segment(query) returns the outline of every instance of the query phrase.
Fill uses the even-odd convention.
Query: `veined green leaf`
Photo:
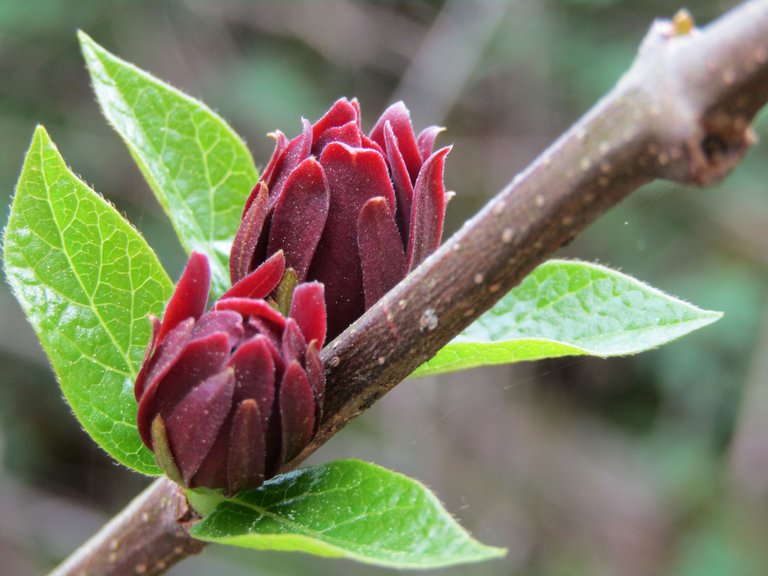
[[[201,540],[261,550],[299,551],[327,557],[342,557],[366,563],[398,568],[434,568],[501,557],[506,551],[480,544],[464,531],[444,509],[432,492],[415,480],[374,465],[355,460],[344,460],[301,469],[276,477],[258,488],[241,493],[221,503],[190,530],[192,536]]]
[[[81,31],[79,36],[83,53],[99,103],[104,114],[126,143],[132,155],[173,224],[183,246],[189,252],[193,250],[207,254],[211,262],[213,297],[221,295],[230,285],[228,266],[230,245],[238,227],[245,200],[257,180],[257,174],[252,157],[243,142],[224,120],[205,105],[108,52]]]
[[[135,424],[136,404],[133,394],[133,384],[150,336],[147,313],[160,314],[173,289],[173,285],[155,255],[138,232],[110,205],[78,179],[68,168],[45,130],[40,126],[35,133],[18,183],[4,240],[5,272],[12,288],[50,359],[64,394],[81,424],[100,446],[126,466],[147,474],[159,474],[152,455],[141,443]]]
[[[456,371],[481,366],[574,355],[587,355],[605,357],[634,354],[654,348],[712,323],[721,317],[722,313],[703,310],[681,301],[624,274],[599,265],[575,261],[552,260],[538,267],[521,284],[506,295],[492,308],[411,375],[420,376]]]

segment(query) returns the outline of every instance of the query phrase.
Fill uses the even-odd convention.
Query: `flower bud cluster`
[[[276,146],[271,159],[245,205],[242,222],[232,247],[230,261],[231,280],[236,282],[277,251],[283,250],[288,266],[296,270],[300,282],[308,279],[322,282],[325,287],[328,309],[328,336],[332,340],[439,246],[443,227],[446,199],[443,181],[444,162],[450,146],[432,152],[436,137],[442,129],[432,126],[415,136],[407,107],[401,102],[388,107],[367,136],[362,130],[359,103],[355,100],[340,99],[314,125],[304,119],[302,133],[290,141],[280,132],[275,132]]]
[[[167,475],[182,486],[221,489],[228,494],[260,485],[298,455],[316,434],[322,414],[325,379],[319,352],[326,339],[337,336],[440,245],[446,201],[443,173],[449,146],[432,152],[439,128],[431,127],[415,136],[407,108],[400,102],[387,109],[367,136],[362,130],[358,101],[341,99],[314,125],[304,119],[302,133],[290,141],[280,132],[275,133],[276,147],[270,161],[245,204],[242,220],[231,250],[230,273],[233,286],[206,312],[210,286],[210,267],[205,255],[193,253],[161,320],[152,317],[152,338],[135,385],[139,434]]]
[[[285,316],[264,299],[276,290],[284,276],[285,264],[281,251],[237,283],[206,313],[211,274],[206,256],[193,253],[169,303],[162,322],[152,317],[153,336],[134,389],[138,405],[138,428],[143,442],[154,451],[156,460],[170,478],[187,487],[221,488],[230,493],[261,484],[297,455],[314,436],[320,420],[325,381],[318,353],[325,339],[326,323],[323,286],[316,282],[299,284],[293,291],[289,312]]]

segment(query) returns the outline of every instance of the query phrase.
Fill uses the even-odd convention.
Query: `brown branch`
[[[164,573],[171,566],[182,559],[201,551],[206,543],[191,538],[187,531],[196,518],[179,486],[167,479],[163,478],[154,482],[96,534],[50,574],[50,576],[116,576],[139,575],[150,576]]]
[[[748,127],[757,111],[768,101],[768,0],[753,0],[728,13],[703,30],[688,30],[690,22],[684,15],[654,24],[643,42],[636,61],[614,89],[546,151],[441,248],[322,352],[328,375],[324,421],[315,439],[285,470],[294,468],[349,422],[395,386],[491,306],[553,252],[570,241],[592,221],[641,185],[658,178],[705,185],[718,181],[739,162],[754,139]],[[57,576],[84,574],[113,575],[135,573],[140,566],[145,574],[155,574],[203,546],[183,532],[189,520],[178,490],[161,479],[55,572]],[[147,506],[172,499],[177,505],[157,511]],[[144,512],[158,515],[156,522],[142,522]],[[113,551],[119,553],[116,562],[110,565]]]

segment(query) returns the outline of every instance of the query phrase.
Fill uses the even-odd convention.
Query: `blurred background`
[[[763,138],[736,172],[716,188],[702,190],[661,183],[643,189],[611,211],[561,254],[613,266],[699,306],[726,312],[723,320],[678,342],[631,359],[570,359],[481,370],[403,383],[315,455],[312,461],[356,457],[412,475],[433,488],[448,507],[480,541],[510,548],[506,560],[444,570],[440,574],[556,576],[645,575],[768,575],[768,114],[763,114],[756,130]],[[245,137],[260,167],[267,161],[273,144],[265,135],[276,127],[294,137],[302,114],[313,121],[341,95],[359,97],[368,129],[390,101],[405,99],[418,130],[433,122],[449,127],[439,143],[456,143],[447,165],[447,186],[458,193],[449,208],[448,233],[454,230],[606,92],[628,67],[647,28],[655,17],[671,17],[681,4],[668,1],[595,0],[217,1],[0,0],[0,219],[2,223],[35,123],[44,123],[71,167],[142,230],[174,278],[186,262],[172,231],[121,141],[100,116],[74,34],[79,27],[110,50],[211,105]],[[60,561],[143,488],[149,481],[116,465],[89,440],[65,406],[49,366],[17,304],[3,284],[0,293],[0,569],[5,576],[43,573]],[[386,574],[390,571],[308,556],[211,548],[171,570],[170,575]],[[701,23],[716,17],[736,2],[688,0],[686,5]]]

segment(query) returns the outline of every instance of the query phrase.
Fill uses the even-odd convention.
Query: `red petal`
[[[274,351],[273,359],[278,367],[282,370],[282,362],[278,349],[280,346],[284,326],[279,327],[272,323],[256,316],[250,316],[246,325],[246,340],[262,335],[269,341]]]
[[[242,221],[234,239],[230,255],[230,276],[232,284],[235,285],[249,273],[262,236],[266,218],[269,212],[269,203],[266,185],[257,184],[258,193],[253,198],[252,202]]]
[[[269,418],[272,411],[275,394],[275,365],[270,344],[265,336],[257,336],[238,348],[231,357],[230,364],[235,370],[235,383],[234,402],[238,403],[251,398],[257,402],[263,419],[262,426],[266,431]]]
[[[406,263],[402,240],[394,219],[383,198],[373,198],[366,203],[361,211],[358,223],[358,244],[362,269],[365,300],[365,307],[367,310],[406,275]]]
[[[152,360],[153,353],[154,353],[161,324],[159,320],[156,316],[150,314],[148,318],[150,322],[151,330],[151,334],[150,341],[147,346],[141,368],[137,376],[134,386],[134,391],[135,399],[138,401],[143,393],[146,383],[146,379]]]
[[[415,181],[423,162],[418,147],[411,123],[410,114],[403,102],[397,102],[389,107],[382,115],[372,130],[370,135],[371,139],[378,143],[381,147],[386,149],[384,133],[384,128],[387,122],[391,123],[394,134],[397,138],[399,148],[408,170],[412,182]]]
[[[413,198],[413,186],[403,157],[398,147],[397,139],[394,133],[390,122],[386,122],[384,132],[386,146],[386,150],[395,191],[397,196],[398,226],[401,232],[403,242],[407,241],[407,237],[410,226],[410,214]]]
[[[286,323],[286,327],[283,333],[281,345],[281,350],[283,359],[286,364],[290,364],[292,361],[296,360],[303,364],[307,343],[297,323],[293,318],[289,318]]]
[[[275,137],[275,148],[267,166],[263,171],[261,176],[245,203],[242,216],[244,218],[262,187],[262,183],[268,189],[272,186],[278,165],[287,146],[289,141],[283,133],[278,130],[271,135]]]
[[[359,108],[357,108],[345,98],[341,98],[335,102],[325,115],[316,122],[313,127],[313,141],[319,141],[325,131],[332,128],[342,126],[352,121],[359,122]]]
[[[341,143],[333,143],[327,146],[320,159],[330,186],[331,193],[329,213],[325,228],[307,277],[324,283],[328,313],[328,337],[333,338],[363,313],[362,278],[357,247],[357,220],[363,204],[371,197],[383,196],[394,209],[394,193],[384,158],[375,150],[351,148]]]
[[[254,488],[263,483],[264,477],[266,454],[266,442],[262,419],[257,403],[253,400],[245,400],[238,407],[233,419],[227,459],[227,494],[232,495],[246,488]]]
[[[290,308],[289,317],[295,320],[307,342],[316,341],[318,349],[324,344],[327,325],[324,291],[324,285],[318,282],[310,282],[298,285],[294,290]]]
[[[221,299],[236,297],[251,298],[265,298],[277,287],[283,276],[285,269],[285,258],[282,251],[278,251],[269,258],[254,270],[235,283],[226,293],[222,295]]]
[[[134,389],[140,395],[137,418],[137,425],[142,439],[148,447],[151,447],[151,424],[155,415],[149,408],[155,389],[162,379],[175,364],[181,356],[190,339],[194,323],[193,319],[189,318],[174,329],[168,335],[158,346],[146,367],[146,371],[142,368],[145,375],[141,380],[137,380],[137,386],[141,384],[142,390]]]
[[[280,340],[273,340],[268,336],[265,335],[265,341],[272,357],[274,363],[276,376],[275,381],[277,382],[281,379],[285,369],[285,365],[283,361],[279,348]]]
[[[206,314],[196,323],[192,332],[192,339],[197,339],[204,338],[215,333],[223,333],[227,335],[229,339],[229,345],[231,349],[243,338],[244,332],[242,322],[242,318],[238,313],[231,311],[211,311]]]
[[[234,376],[232,370],[226,370],[205,379],[193,389],[178,403],[165,421],[169,442],[178,468],[185,483],[189,483],[212,448],[222,426],[232,407],[232,395],[234,387]]]
[[[285,319],[282,315],[263,300],[247,298],[229,298],[224,300],[219,300],[214,307],[215,310],[233,310],[245,317],[254,316],[264,319],[274,324],[280,328],[285,327]]]
[[[204,254],[193,252],[167,306],[157,340],[161,341],[166,334],[184,320],[191,317],[196,320],[200,318],[205,310],[209,294],[210,282],[210,270],[208,260]]]
[[[306,120],[302,118],[302,124],[303,128],[302,133],[291,141],[283,153],[278,165],[274,182],[269,188],[269,193],[270,207],[272,207],[282,194],[285,183],[297,166],[310,156],[313,138],[312,133],[312,125]]]
[[[269,236],[268,253],[283,249],[289,266],[295,270],[300,282],[304,280],[311,261],[321,237],[329,211],[330,193],[328,183],[322,168],[312,156],[300,164],[285,183],[284,191],[277,203],[272,218]]]
[[[383,148],[377,143],[372,140],[367,136],[363,135],[361,139],[363,148],[372,149],[378,152],[383,156],[386,157],[386,154]]]
[[[150,365],[146,375],[146,384],[143,391],[144,395],[151,390],[158,380],[162,379],[173,366],[181,355],[189,342],[195,323],[194,318],[188,318],[168,333],[168,334],[158,345],[150,361]]]
[[[221,488],[226,488],[227,484],[226,464],[231,434],[231,423],[232,419],[231,414],[221,427],[220,432],[209,452],[207,456],[200,466],[196,474],[189,483],[190,487],[197,487],[199,486],[216,489]]]
[[[230,352],[228,335],[221,333],[216,333],[209,336],[189,342],[183,349],[170,369],[163,367],[163,372],[158,371],[158,377],[150,380],[138,408],[137,421],[142,440],[149,446],[151,422],[158,413],[166,420],[168,415],[188,392],[207,378],[224,370]]]
[[[423,130],[419,135],[417,139],[417,145],[422,159],[427,159],[432,153],[436,138],[444,129],[443,127],[431,126]]]
[[[282,444],[281,461],[285,463],[293,459],[308,443],[312,437],[314,429],[315,398],[306,374],[298,362],[294,361],[288,366],[280,388],[280,409],[282,437]]]
[[[441,238],[445,212],[445,192],[443,180],[445,158],[452,148],[446,147],[437,151],[425,162],[414,187],[414,200],[412,211],[408,250],[408,271],[414,269],[434,251],[439,247]]]
[[[343,143],[353,147],[361,147],[363,134],[361,133],[360,128],[356,120],[352,120],[345,125],[330,128],[321,133],[319,137],[313,141],[312,154],[319,156],[328,144],[335,141]]]

